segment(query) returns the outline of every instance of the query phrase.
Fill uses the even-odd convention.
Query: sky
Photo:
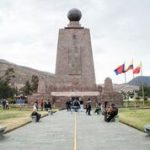
[[[25,66],[44,71],[52,73],[55,73],[56,55],[57,49],[58,33],[58,29],[66,27],[69,22],[67,16],[68,11],[73,8],[77,8],[81,10],[82,16],[80,23],[83,27],[90,29],[92,46],[94,61],[96,80],[97,83],[103,83],[106,77],[110,77],[114,83],[125,83],[124,74],[115,75],[114,71],[117,67],[125,62],[128,66],[132,59],[135,67],[142,62],[143,75],[148,76],[150,75],[149,67],[150,65],[150,56],[149,52],[150,44],[150,1],[148,0],[0,0],[0,59],[4,59],[19,65]],[[127,82],[132,79],[132,71],[128,71],[126,75]]]

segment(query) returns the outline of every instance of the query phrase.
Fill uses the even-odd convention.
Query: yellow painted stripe
[[[76,119],[77,121],[76,116],[76,112],[75,114],[74,127],[74,150],[77,150],[77,135],[76,130],[77,132],[76,127],[77,129],[76,121],[77,123]]]

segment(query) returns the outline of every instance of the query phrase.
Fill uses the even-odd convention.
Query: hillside
[[[54,79],[54,74],[53,74],[46,72],[41,71],[34,69],[22,66],[17,65],[13,63],[11,63],[5,60],[1,59],[0,60],[0,76],[4,75],[5,71],[9,68],[14,68],[15,73],[15,77],[16,77],[14,80],[15,85],[19,88],[20,87],[22,87],[27,80],[31,80],[32,75],[37,75],[39,78],[44,79],[44,80],[49,82],[49,81]]]
[[[139,76],[137,77],[136,77],[127,83],[130,85],[134,85],[141,86],[143,82],[143,85],[148,86],[150,87],[150,76]]]

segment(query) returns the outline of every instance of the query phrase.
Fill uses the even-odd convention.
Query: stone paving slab
[[[25,126],[4,135],[4,138],[0,140],[0,149],[3,150],[48,150],[46,149],[55,150],[102,150],[100,149],[107,150],[135,150],[133,149],[140,150],[150,150],[150,138],[145,136],[147,135],[142,132],[120,123],[119,122],[107,123],[103,121],[103,116],[91,115],[93,116],[88,116],[84,113],[72,113],[64,111],[60,111],[51,116],[46,117],[41,119],[41,122],[37,123],[31,123]],[[77,149],[74,148],[74,141],[75,135],[74,131],[75,123],[75,116],[76,114],[77,145],[76,143]]]
[[[108,123],[103,121],[103,116],[97,117],[99,116],[90,116],[78,115],[77,118],[77,131],[78,143],[77,141],[78,149],[81,150],[102,150],[100,149],[107,150],[135,150],[133,149],[140,150],[150,150],[150,138],[145,136],[147,135],[146,134],[142,132],[123,124],[118,122],[114,122]]]
[[[38,123],[32,123],[13,131],[7,134],[5,134],[4,138],[0,140],[0,149],[5,150],[28,150],[26,149],[33,150],[45,150],[50,149],[55,150],[62,149],[67,150],[71,150],[73,146],[73,127],[74,119],[71,115],[66,113],[66,112],[61,111],[63,112],[56,113],[52,116],[50,116],[40,119],[42,120]]]

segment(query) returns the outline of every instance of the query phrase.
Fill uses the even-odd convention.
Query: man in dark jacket
[[[110,107],[107,108],[107,115],[106,122],[110,122],[111,120],[115,118],[115,117],[118,113],[118,109],[115,104],[111,104]]]
[[[36,122],[40,122],[39,121],[41,117],[41,113],[40,115],[36,110],[37,109],[34,109],[31,115],[31,116],[35,116],[36,118]]]
[[[86,105],[86,112],[90,117],[91,113],[91,103],[90,105],[91,101],[89,98],[88,101]]]
[[[75,111],[76,113],[80,108],[80,103],[78,99],[79,98],[75,98],[73,101],[73,106],[72,107]]]

